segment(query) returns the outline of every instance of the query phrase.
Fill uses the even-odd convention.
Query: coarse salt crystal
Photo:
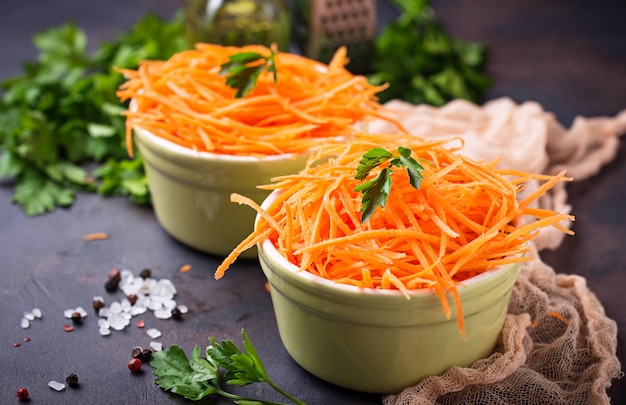
[[[129,324],[129,320],[124,317],[123,314],[117,313],[111,313],[107,320],[111,328],[117,330],[122,330]]]
[[[100,327],[99,330],[99,334],[102,336],[107,336],[111,334],[111,330],[107,327]]]
[[[68,309],[64,311],[64,317],[68,319],[71,319],[73,314],[76,313],[80,314],[81,318],[83,318],[87,316],[87,312],[86,311],[83,307],[80,306],[74,309]]]
[[[32,313],[27,311],[28,312],[24,312],[24,315],[23,313],[24,318],[30,321],[34,320],[35,318],[35,317]]]
[[[23,329],[29,328],[30,324],[29,320],[26,318],[22,318],[20,325]]]
[[[121,302],[122,311],[125,312],[130,312],[131,306],[130,302],[128,299],[124,298]]]
[[[178,308],[182,314],[184,314],[188,312],[188,307],[185,305],[179,305]]]
[[[133,316],[142,314],[146,312],[147,310],[148,309],[144,306],[133,306],[130,311],[130,314],[133,315]]]
[[[168,319],[172,317],[172,313],[171,310],[165,309],[156,309],[158,310],[154,310],[154,316],[159,319]]]
[[[149,345],[155,351],[161,351],[163,346],[161,342],[152,341]]]
[[[159,338],[162,334],[161,333],[158,329],[154,328],[151,328],[146,331],[146,332],[151,338],[155,339]]]
[[[170,311],[176,307],[177,305],[176,301],[172,299],[170,299],[163,302],[163,304],[164,308],[170,310]]]
[[[118,302],[113,302],[110,306],[109,310],[110,310],[111,313],[121,313],[122,311],[122,307],[120,303]]]
[[[155,311],[163,308],[163,304],[162,300],[157,297],[154,296],[150,296],[147,301],[147,306],[149,310]]]
[[[64,390],[65,388],[65,384],[55,381],[50,381],[48,384],[49,387],[59,392]]]
[[[42,318],[42,313],[40,309],[38,308],[33,308],[31,312],[35,318],[39,319]]]

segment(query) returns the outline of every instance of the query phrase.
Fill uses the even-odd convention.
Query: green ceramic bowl
[[[258,185],[270,183],[270,179],[276,176],[296,173],[304,167],[307,155],[297,155],[289,154],[265,157],[235,156],[198,152],[177,145],[154,135],[140,128],[135,128],[135,138],[138,148],[144,159],[144,165],[152,197],[156,217],[163,228],[173,237],[186,245],[205,252],[221,256],[227,255],[254,230],[255,211],[249,207],[230,202],[230,193],[239,193],[254,200],[260,204],[269,195],[268,191],[257,189]],[[253,248],[243,253],[241,257],[254,258],[257,254]]]
[[[281,339],[290,356],[305,369],[319,378],[340,386],[360,391],[378,393],[395,393],[429,376],[442,374],[452,366],[468,366],[492,353],[502,328],[513,286],[522,266],[518,263],[487,272],[466,281],[459,291],[463,307],[467,340],[463,340],[458,329],[454,310],[450,319],[446,319],[439,298],[430,290],[416,290],[410,293],[409,301],[399,291],[366,289],[335,283],[299,269],[284,258],[268,239],[257,245],[260,264],[269,282],[272,301]]]

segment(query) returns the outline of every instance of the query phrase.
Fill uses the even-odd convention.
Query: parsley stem
[[[271,381],[266,381],[268,385],[269,385],[276,391],[285,397],[292,401],[298,405],[306,405],[306,403],[295,398],[289,394],[287,393],[277,386]]]
[[[261,403],[265,405],[291,405],[286,403],[278,402],[268,401],[251,398],[241,396],[224,391],[216,387],[215,393],[227,398],[231,399],[236,402],[245,401],[249,401],[252,403]],[[291,397],[287,394],[281,392],[274,387],[273,388],[278,391],[283,395],[297,403],[299,405],[306,405],[305,403]]]

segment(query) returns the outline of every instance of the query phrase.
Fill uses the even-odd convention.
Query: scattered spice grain
[[[100,232],[98,233],[92,233],[84,235],[83,238],[84,240],[88,241],[105,240],[110,238],[110,235],[106,233]]]
[[[29,399],[29,393],[27,389],[25,388],[19,388],[16,393],[17,398],[21,400],[25,400]]]
[[[141,370],[143,363],[139,358],[132,358],[128,363],[128,368],[132,373],[137,372]]]
[[[76,387],[78,384],[78,377],[76,374],[72,373],[66,377],[66,383],[71,387]]]

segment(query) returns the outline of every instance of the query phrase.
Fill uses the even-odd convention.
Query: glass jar
[[[191,48],[198,42],[205,42],[223,45],[241,46],[251,44],[256,44],[269,46],[275,43],[280,51],[288,51],[290,46],[290,39],[291,25],[290,16],[284,0],[184,0],[186,41]]]

